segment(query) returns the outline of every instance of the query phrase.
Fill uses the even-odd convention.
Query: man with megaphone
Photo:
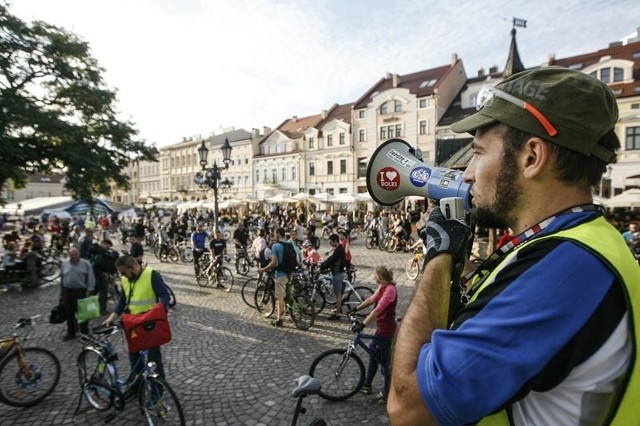
[[[463,176],[442,177],[399,143],[379,154],[369,169],[368,184],[380,198],[391,201],[421,189],[435,199],[439,190],[452,187],[464,197],[462,204],[472,204],[472,215],[480,226],[513,229],[515,238],[494,253],[474,271],[468,268],[459,283],[463,305],[457,312],[449,313],[450,287],[468,256],[469,226],[437,207],[432,210],[426,228],[427,263],[396,336],[393,355],[391,388],[387,407],[393,425],[442,424],[548,425],[607,424],[640,424],[636,409],[640,394],[640,269],[617,230],[607,223],[600,208],[592,203],[592,187],[598,184],[607,165],[615,161],[620,144],[614,130],[619,115],[615,97],[607,85],[587,74],[558,67],[543,67],[514,75],[494,87],[486,86],[476,95],[478,112],[451,126],[454,131],[473,133],[473,157]]]

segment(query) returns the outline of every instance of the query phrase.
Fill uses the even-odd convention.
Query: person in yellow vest
[[[135,258],[129,255],[119,256],[116,262],[116,267],[122,277],[122,290],[115,309],[103,323],[108,324],[114,323],[123,312],[134,314],[144,313],[152,308],[157,302],[161,302],[166,310],[169,302],[169,294],[162,276],[159,272],[148,267],[143,268]],[[161,378],[165,377],[160,347],[155,347],[148,350],[149,360],[156,362],[158,372]],[[139,353],[130,353],[130,361],[132,368],[139,357]]]
[[[602,210],[592,202],[592,188],[599,183],[607,164],[615,162],[620,143],[614,131],[618,118],[617,100],[606,84],[588,74],[559,67],[543,67],[513,75],[494,87],[484,86],[476,96],[478,112],[452,125],[453,131],[473,133],[473,156],[463,177],[472,186],[473,214],[480,227],[511,228],[516,236],[474,270],[467,259],[470,230],[463,222],[445,218],[438,207],[429,216],[425,240],[427,265],[398,330],[394,348],[391,386],[387,408],[393,425],[465,424],[522,425],[640,425],[637,405],[640,400],[640,271],[619,232],[605,221]]]

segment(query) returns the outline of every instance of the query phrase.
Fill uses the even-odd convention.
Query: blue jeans
[[[369,345],[370,349],[378,351],[380,362],[374,356],[370,356],[364,384],[370,386],[377,372],[379,363],[381,365],[383,376],[384,374],[384,387],[383,394],[386,398],[389,394],[391,373],[390,371],[391,353],[391,349],[393,337],[380,337],[376,331],[375,337]]]

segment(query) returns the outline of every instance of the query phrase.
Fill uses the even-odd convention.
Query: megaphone
[[[463,182],[462,171],[444,168],[428,166],[416,154],[416,150],[402,139],[394,138],[384,142],[375,150],[370,159],[367,170],[367,188],[373,200],[382,205],[388,206],[396,204],[408,196],[420,196],[437,200],[453,197],[458,197],[463,199],[465,211],[470,211],[471,205],[470,184]]]

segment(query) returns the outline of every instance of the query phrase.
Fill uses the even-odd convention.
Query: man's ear
[[[550,150],[547,142],[540,138],[534,136],[526,141],[520,153],[520,159],[524,177],[530,179],[538,177],[544,170],[547,166],[550,160]]]

